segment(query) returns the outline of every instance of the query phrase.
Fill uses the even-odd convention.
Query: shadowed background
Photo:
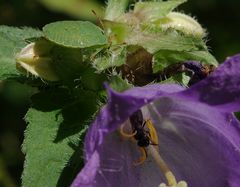
[[[21,144],[23,140],[23,136],[26,125],[23,119],[28,107],[30,106],[30,96],[34,91],[33,89],[14,82],[9,81],[7,82],[0,82],[0,187],[5,186],[9,187],[20,186],[21,182],[20,178],[23,167],[24,156],[21,152]],[[206,1],[198,0],[190,0],[177,9],[196,17],[199,22],[208,30],[208,35],[207,39],[210,50],[215,57],[221,62],[227,57],[240,52],[240,35],[240,12],[239,14],[240,1],[232,0],[210,0]],[[79,13],[79,10],[87,10],[86,2],[94,2],[89,0],[41,0],[37,1],[27,0],[0,0],[0,24],[5,25],[21,27],[22,26],[28,26],[41,29],[45,24],[56,21],[65,20],[93,19],[97,17],[91,13]],[[89,5],[97,9],[97,15],[101,16],[102,12],[101,6],[104,6],[104,1],[99,0]],[[52,4],[48,2],[53,2]]]

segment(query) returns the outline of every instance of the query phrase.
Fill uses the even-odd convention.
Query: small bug
[[[137,165],[142,164],[146,159],[147,158],[147,154],[146,147],[148,147],[150,145],[158,145],[158,137],[155,129],[151,121],[152,120],[145,120],[143,117],[142,111],[140,110],[138,110],[132,114],[129,118],[131,125],[132,130],[132,134],[126,134],[123,130],[123,126],[121,127],[120,132],[123,136],[128,137],[133,137],[135,141],[136,140],[140,150],[142,153],[142,155],[138,161],[133,164]]]
[[[142,155],[134,164],[136,166],[142,164],[147,158],[147,151],[152,157],[155,161],[156,163],[159,167],[161,171],[164,175],[165,176],[169,186],[172,186],[177,184],[176,179],[174,175],[169,168],[166,162],[164,161],[159,152],[158,147],[154,147],[159,144],[158,143],[158,138],[156,130],[151,120],[145,120],[143,117],[142,111],[139,109],[130,116],[129,119],[131,126],[132,130],[132,134],[128,134],[123,131],[124,126],[123,124],[120,128],[120,133],[125,137],[131,137],[136,141],[140,151],[141,151]]]
[[[148,121],[144,120],[143,117],[141,110],[138,110],[130,116],[130,120],[133,132],[135,132],[134,138],[138,141],[137,142],[138,146],[142,147],[146,147],[150,145],[151,143],[151,135],[150,131],[146,130],[145,127]]]

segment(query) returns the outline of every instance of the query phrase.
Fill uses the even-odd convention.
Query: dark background
[[[21,152],[21,146],[23,139],[23,135],[26,125],[23,119],[28,107],[30,104],[29,97],[33,91],[27,87],[10,81],[7,82],[0,82],[0,187],[3,185],[3,179],[7,187],[20,186],[20,179],[23,168],[24,155]],[[199,0],[189,0],[189,1],[177,9],[196,17],[199,22],[208,30],[208,35],[207,39],[210,50],[217,59],[221,62],[227,57],[240,52],[240,35],[240,12],[239,14],[240,1],[232,0],[209,0],[205,1]],[[51,11],[48,8],[37,1],[29,0],[0,0],[0,24],[5,25],[21,27],[22,26],[29,26],[41,29],[45,24],[60,20],[68,20],[81,19],[76,17],[71,16],[67,13]],[[99,1],[104,5],[103,1]]]

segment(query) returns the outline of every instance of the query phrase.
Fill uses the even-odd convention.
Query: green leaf
[[[86,21],[58,21],[60,22],[56,22],[48,24],[43,27],[43,31],[44,33],[46,38],[55,43],[66,47],[77,48],[83,48],[95,46],[103,45],[107,43],[107,39],[100,28],[90,22]]]
[[[75,97],[77,97],[77,99],[72,102],[70,102],[63,108],[62,112],[65,122],[76,123],[76,124],[79,123],[80,124],[85,122],[83,121],[88,121],[93,115],[96,112],[97,108],[97,96],[96,92],[90,91],[86,91],[82,89],[75,89],[74,92]],[[64,129],[67,130],[67,129],[68,128]],[[77,113],[77,118],[76,116]]]
[[[56,110],[62,108],[67,104],[72,101],[71,95],[69,90],[65,88],[49,88],[48,90],[44,90],[36,94],[31,97],[33,108],[34,108],[41,111],[51,111]]]
[[[96,92],[92,91],[87,91],[78,88],[73,90],[73,94],[76,99],[74,101],[70,101],[63,107],[61,112],[64,120],[60,125],[58,131],[55,141],[61,141],[72,136],[73,135],[81,131],[91,123],[95,115],[95,114],[99,107],[98,102],[98,96]],[[77,139],[73,140],[78,142],[78,139],[76,140]]]
[[[41,32],[37,30],[30,28],[18,28],[6,26],[0,26],[0,44],[1,42],[0,49],[0,79],[5,79],[10,77],[14,75],[18,75],[18,71],[16,69],[15,57],[16,55],[27,43],[26,41],[28,38],[39,37],[41,36]]]
[[[142,46],[144,48],[149,52],[153,54],[161,50],[183,51],[188,51],[205,50],[206,48],[205,44],[202,39],[191,36],[188,36],[178,32],[168,30],[168,31],[156,34],[147,33],[141,32],[136,32],[138,33],[133,32],[132,35],[129,36],[127,40],[126,39],[127,44],[136,45]]]
[[[164,17],[171,11],[178,6],[183,3],[187,1],[185,0],[168,0],[170,1],[152,2],[139,2],[135,4],[134,10],[134,14],[143,22],[151,22]]]
[[[54,45],[51,51],[50,57],[51,57],[54,69],[56,73],[60,79],[67,83],[73,82],[74,79],[79,79],[81,75],[88,67],[89,69],[89,65],[87,62],[83,62],[83,54],[82,49],[75,48],[71,48],[63,47],[58,45]]]
[[[1,86],[0,87],[0,98],[7,101],[8,104],[16,107],[19,106],[23,107],[23,106],[27,107],[31,96],[36,93],[37,89],[30,86],[28,84],[20,83],[20,81],[15,79],[11,80],[12,79],[8,79],[3,82],[0,81]]]
[[[181,51],[183,52],[176,51],[164,50],[160,50],[154,55],[153,60],[153,71],[154,73],[162,70],[166,67],[172,64],[191,60],[198,61],[202,63],[217,66],[218,64],[217,60],[207,51]]]
[[[31,187],[34,185],[35,187],[50,186],[69,186],[83,165],[83,143],[84,135],[98,108],[97,95],[95,92],[82,90],[78,88],[73,90],[70,95],[69,90],[61,88],[55,89],[52,88],[38,93],[32,97],[33,107],[28,112],[25,119],[28,123],[23,144],[23,151],[26,155],[26,157],[22,179],[23,187]]]
[[[1,27],[0,25],[0,33],[3,34],[13,41],[17,43],[17,47],[22,46],[20,45],[25,45],[25,40],[32,38],[38,38],[42,36],[42,32],[39,30],[28,27],[24,27],[20,28],[7,26],[2,25]]]
[[[26,154],[26,158],[24,166],[24,170],[22,178],[22,183],[23,187],[31,187],[34,185],[35,187],[50,186],[57,186],[58,182],[63,171],[67,164],[67,162],[70,166],[70,158],[73,156],[75,149],[69,139],[65,139],[61,141],[55,142],[55,138],[57,134],[59,125],[64,121],[61,115],[59,115],[60,110],[56,110],[49,112],[44,112],[36,110],[31,108],[28,112],[26,118],[28,124],[27,129],[25,133],[25,138],[23,146],[23,150]],[[83,126],[83,130],[79,132],[79,135],[74,137],[76,139],[86,130]]]
[[[59,12],[62,12],[74,17],[79,18],[85,19],[96,20],[98,15],[98,17],[103,17],[104,11],[103,13],[104,9],[100,6],[102,5],[96,1],[92,0],[87,0],[89,1],[83,0],[39,0],[39,1],[51,10]],[[96,14],[95,16],[92,11],[93,9]]]
[[[103,83],[108,80],[107,79],[106,75],[101,73],[97,73],[95,69],[91,68],[90,68],[86,70],[81,76],[80,80],[84,89],[94,91],[99,91],[103,89]]]
[[[126,62],[127,54],[127,50],[125,46],[112,46],[112,47],[97,54],[95,58],[94,56],[93,64],[94,68],[98,71],[103,71],[111,67],[118,67],[122,65]]]

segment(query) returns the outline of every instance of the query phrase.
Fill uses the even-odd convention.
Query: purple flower
[[[108,88],[109,98],[108,104],[104,106],[95,121],[90,127],[86,136],[85,143],[85,165],[74,181],[71,187],[141,187],[158,187],[162,183],[169,185],[181,186],[198,187],[239,187],[240,183],[240,123],[232,113],[240,110],[240,54],[229,58],[214,72],[207,78],[186,89],[178,85],[162,84],[158,84],[141,87],[137,87],[122,93],[118,93]],[[143,131],[150,142],[147,146],[142,147],[138,144],[140,140],[136,138],[136,135],[131,138],[127,138],[119,129],[128,134],[139,132],[129,119],[140,109],[144,120],[152,122],[157,133],[157,142],[151,129],[145,125]],[[148,158],[142,159],[143,163],[136,163],[145,153],[139,150],[145,150]],[[139,139],[146,143],[142,134]]]

